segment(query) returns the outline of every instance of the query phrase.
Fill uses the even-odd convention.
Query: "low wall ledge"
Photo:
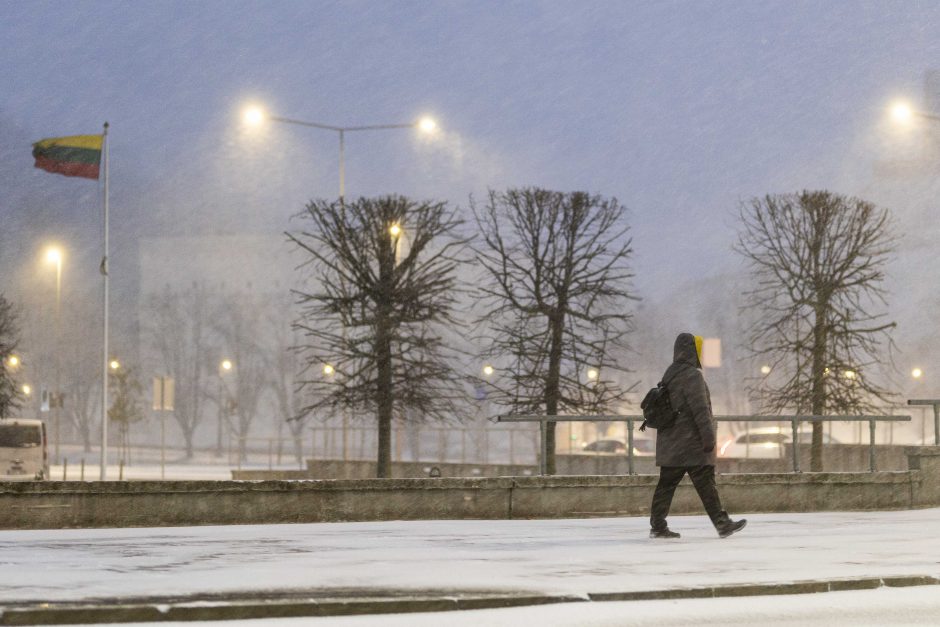
[[[904,449],[905,454],[909,457],[940,457],[940,446],[909,446]]]

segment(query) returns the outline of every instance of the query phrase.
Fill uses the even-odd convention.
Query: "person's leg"
[[[653,531],[661,531],[667,528],[666,518],[668,515],[675,490],[687,470],[681,467],[665,467],[660,467],[660,477],[652,501],[650,523]]]
[[[725,538],[735,533],[744,527],[747,522],[744,518],[733,522],[726,511],[722,510],[714,475],[714,466],[707,465],[689,469],[690,477],[701,499],[704,506],[720,537]]]
[[[706,465],[688,469],[690,477],[709,517],[716,527],[727,522],[729,518],[727,512],[723,511],[715,480],[714,466]]]

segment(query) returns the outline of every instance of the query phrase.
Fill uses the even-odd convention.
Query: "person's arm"
[[[701,371],[695,370],[692,375],[686,400],[702,442],[704,452],[711,452],[716,447],[716,435],[713,425],[709,394]]]

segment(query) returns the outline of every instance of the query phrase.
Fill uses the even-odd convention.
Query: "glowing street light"
[[[30,385],[28,384],[23,384],[21,388],[21,390],[24,396],[28,397],[32,394],[32,389]]]
[[[912,378],[916,380],[918,380],[923,376],[923,372],[921,368],[917,367],[916,367],[912,369],[911,374]]]
[[[220,367],[221,371],[226,372],[233,370],[233,362],[228,359],[223,359],[220,363]]]
[[[399,224],[395,223],[389,227],[389,232],[391,236],[396,238],[400,236],[402,230]]]
[[[492,375],[493,375],[494,371],[495,371],[493,366],[488,364],[484,366],[482,370],[484,375],[488,377]]]
[[[245,108],[243,112],[243,120],[247,126],[258,126],[263,123],[266,117],[264,110],[258,106],[253,105]]]
[[[329,364],[325,364],[322,369],[324,375],[328,376],[332,376],[335,372],[335,368],[333,366]]]
[[[770,366],[768,365],[762,365],[760,369],[761,374],[765,376],[770,374],[771,370],[772,370]]]
[[[109,363],[109,367],[112,371],[116,371],[120,369],[121,365],[119,361],[116,359],[112,359]]]
[[[905,124],[910,123],[914,115],[914,111],[908,103],[899,101],[891,105],[890,113],[893,120],[898,123]]]
[[[412,128],[420,131],[425,134],[433,134],[438,128],[438,124],[433,118],[425,116],[413,122],[396,124],[385,124],[343,127],[315,122],[305,121],[271,115],[258,105],[250,105],[243,110],[242,115],[243,122],[248,126],[257,127],[267,121],[304,126],[337,132],[339,139],[339,197],[342,202],[345,196],[345,133],[350,132]]]
[[[12,370],[16,370],[19,366],[21,362],[20,358],[16,354],[10,355],[7,359],[7,363],[8,367]]]
[[[850,370],[846,370],[843,374],[844,378],[851,380],[852,380],[856,379],[857,375],[856,371]]]
[[[930,113],[914,109],[910,104],[904,101],[897,101],[889,107],[889,113],[893,121],[899,125],[908,126],[912,124],[915,117],[936,121],[940,121],[940,116]]]
[[[587,376],[589,380],[595,380],[598,378],[599,374],[598,370],[592,368],[587,371]]]
[[[436,121],[432,118],[425,116],[420,119],[417,124],[418,128],[425,133],[429,134],[435,132],[437,129],[437,125]]]

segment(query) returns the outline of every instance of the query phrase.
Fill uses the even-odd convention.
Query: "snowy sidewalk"
[[[436,521],[130,529],[0,531],[0,597],[4,602],[31,601],[59,602],[103,598],[345,588],[354,589],[530,592],[579,595],[739,584],[772,583],[845,578],[940,575],[940,509],[910,511],[748,515],[748,528],[729,539],[720,540],[703,516],[672,517],[669,524],[684,535],[679,541],[648,540],[646,518],[510,521]]]

